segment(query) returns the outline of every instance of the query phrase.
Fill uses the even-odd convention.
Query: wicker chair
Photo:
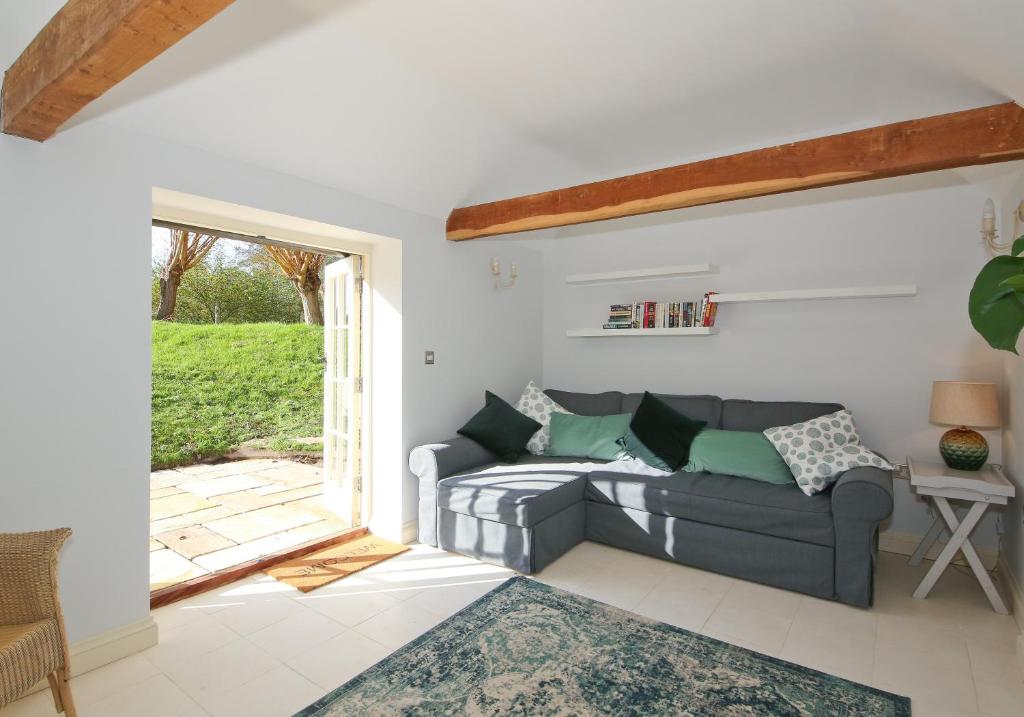
[[[0,534],[0,709],[22,696],[44,677],[49,681],[57,711],[69,717],[75,717],[76,713],[69,685],[69,671],[68,648],[57,584],[57,555],[60,548],[71,534],[72,530],[65,528],[48,531],[14,534]]]

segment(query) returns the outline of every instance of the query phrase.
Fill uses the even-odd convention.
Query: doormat
[[[409,550],[409,546],[393,543],[373,535],[368,534],[358,539],[329,547],[276,565],[265,570],[267,574],[298,589],[303,593],[308,592],[340,579]]]

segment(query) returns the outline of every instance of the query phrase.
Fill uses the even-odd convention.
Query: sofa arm
[[[873,602],[873,581],[878,529],[879,523],[890,515],[893,509],[892,471],[871,467],[859,467],[850,470],[841,476],[832,489],[832,507],[835,536],[835,585],[836,599],[848,604],[868,608]]]
[[[437,512],[436,485],[441,479],[497,460],[495,456],[482,446],[471,439],[459,436],[440,443],[423,445],[412,449],[409,458],[409,467],[418,480],[419,510],[418,521],[419,541],[424,544],[437,546]]]
[[[833,487],[831,504],[834,516],[849,520],[874,524],[883,520],[891,514],[893,509],[892,471],[869,466],[852,468],[842,475]]]

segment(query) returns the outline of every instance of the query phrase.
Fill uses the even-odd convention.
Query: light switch
[[[425,365],[433,365],[435,362],[435,351],[425,351]]]

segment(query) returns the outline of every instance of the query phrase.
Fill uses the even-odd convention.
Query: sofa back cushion
[[[653,394],[658,398],[665,402],[674,410],[693,420],[705,422],[707,428],[719,428],[722,415],[722,399],[716,396],[708,395],[681,395]],[[623,396],[621,413],[635,413],[644,395],[643,393],[630,393]]]
[[[798,423],[845,409],[842,405],[832,403],[786,402],[756,401],[733,399],[722,401],[721,428],[726,430],[741,431],[763,431],[768,428]]]
[[[625,413],[622,407],[623,393],[616,391],[610,391],[596,394],[582,393],[552,389],[544,390],[548,396],[567,410],[576,414],[588,416],[604,416]]]

